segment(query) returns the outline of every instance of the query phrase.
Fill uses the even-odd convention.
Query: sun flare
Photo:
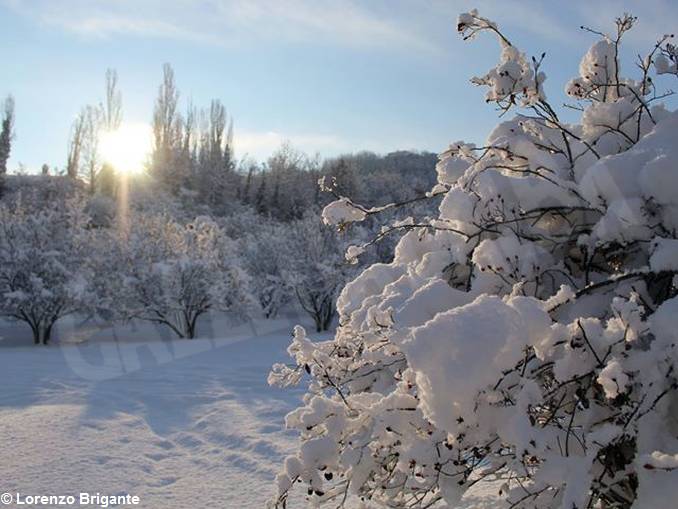
[[[140,172],[144,167],[151,150],[151,130],[149,126],[144,124],[123,124],[117,130],[104,133],[100,141],[100,149],[103,160],[114,167],[118,171],[125,173],[133,173]]]

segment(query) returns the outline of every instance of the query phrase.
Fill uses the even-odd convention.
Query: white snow
[[[628,376],[623,371],[622,366],[615,358],[607,363],[606,367],[602,369],[597,379],[598,383],[602,386],[607,398],[614,398],[625,389],[628,383]]]
[[[322,213],[322,217],[325,224],[332,225],[337,225],[346,223],[363,221],[366,217],[366,213],[355,205],[347,198],[343,198],[331,203],[325,207]]]
[[[286,361],[291,329],[300,318],[296,315],[283,319],[258,321],[233,328],[221,317],[212,317],[202,332],[210,336],[212,329],[226,332],[225,337],[214,339],[170,339],[167,331],[137,324],[100,330],[93,326],[63,322],[56,333],[62,344],[35,348],[28,331],[20,325],[0,321],[0,440],[3,445],[0,466],[0,492],[28,494],[75,494],[86,492],[113,495],[127,494],[140,496],[142,508],[224,507],[260,509],[275,492],[275,478],[285,457],[295,448],[296,436],[285,428],[285,415],[300,404],[302,391],[269,387],[266,379],[272,363]],[[468,507],[500,508],[482,500],[488,486],[482,484],[468,494]],[[291,498],[291,507],[305,507],[304,501]]]
[[[505,303],[498,297],[483,295],[471,303],[437,314],[435,318],[412,330],[411,339],[403,343],[401,347],[416,375],[417,384],[424,389],[419,396],[424,414],[435,424],[451,433],[457,433],[460,423],[457,419],[464,416],[468,425],[469,415],[473,415],[474,394],[493,383],[503,371],[521,358],[524,346],[544,335],[548,329],[549,323],[544,314],[530,298],[516,297]]]
[[[275,489],[273,479],[285,456],[292,448],[294,435],[284,430],[284,415],[299,403],[299,392],[269,388],[266,377],[272,363],[285,358],[292,320],[275,320],[229,330],[229,338],[163,341],[152,328],[134,331],[129,336],[150,336],[151,340],[115,341],[113,336],[131,328],[104,331],[87,343],[34,348],[30,337],[21,338],[27,346],[4,346],[23,332],[14,325],[0,327],[4,340],[0,342],[0,436],[3,446],[0,468],[0,492],[32,494],[76,494],[83,492],[138,495],[144,508],[224,507],[233,508],[262,508]]]

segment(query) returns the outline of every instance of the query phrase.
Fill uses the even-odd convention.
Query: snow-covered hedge
[[[406,507],[454,507],[469,487],[492,479],[498,487],[495,494],[513,508],[624,508],[663,509],[674,506],[678,491],[678,379],[676,375],[678,327],[677,271],[678,255],[678,114],[663,107],[653,74],[675,74],[676,52],[666,35],[638,63],[638,77],[622,78],[619,61],[620,41],[636,20],[626,15],[616,21],[616,33],[601,37],[582,58],[579,74],[565,88],[582,112],[579,124],[565,123],[546,96],[541,58],[527,58],[492,22],[473,11],[460,15],[457,30],[467,39],[486,31],[497,35],[501,49],[500,64],[472,82],[487,87],[487,99],[507,112],[519,109],[513,118],[500,122],[482,146],[456,141],[439,157],[438,183],[429,196],[444,194],[437,218],[389,225],[384,231],[405,230],[392,263],[372,265],[345,287],[337,302],[341,323],[333,341],[312,342],[298,326],[289,350],[295,364],[274,366],[268,381],[284,386],[311,379],[303,405],[287,416],[287,425],[301,433],[299,452],[287,458],[277,481],[278,497],[271,504],[284,508],[291,488],[300,483],[312,504]],[[325,210],[324,219],[345,226],[383,211],[356,204],[348,197],[340,197]],[[360,256],[365,246],[353,246],[349,257]]]

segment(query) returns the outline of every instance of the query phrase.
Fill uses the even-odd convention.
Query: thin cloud
[[[414,51],[439,52],[440,48],[427,37],[408,26],[407,19],[397,19],[389,15],[388,4],[360,4],[343,0],[290,0],[283,2],[275,0],[119,0],[115,2],[104,0],[0,0],[4,5],[44,25],[55,26],[78,35],[92,37],[105,37],[124,34],[159,38],[178,39],[228,47],[264,40],[285,43],[326,43],[348,47],[393,48],[409,48]]]
[[[273,131],[264,132],[250,131],[236,131],[234,138],[234,148],[238,157],[246,155],[261,160],[268,158],[285,143],[289,143],[293,146],[309,154],[320,153],[326,154],[331,153],[337,153],[348,149],[350,144],[334,135],[281,133]]]
[[[638,17],[637,25],[625,36],[627,42],[631,43],[636,49],[643,51],[649,50],[659,37],[665,34],[672,34],[678,32],[678,5],[675,1],[657,0],[640,4],[631,1],[607,0],[598,0],[600,2],[577,4],[578,10],[582,18],[586,20],[586,24],[598,29],[612,33],[614,29],[614,19],[627,12]]]
[[[234,140],[234,147],[237,157],[249,157],[258,160],[266,160],[284,144],[288,143],[292,146],[310,155],[319,154],[326,157],[366,150],[384,154],[395,150],[420,149],[426,145],[408,140],[390,140],[386,143],[363,138],[357,139],[349,139],[330,134],[292,133],[283,133],[275,131],[241,131],[236,129]]]
[[[638,22],[632,31],[627,34],[626,40],[634,45],[641,46],[654,43],[658,37],[666,33],[674,33],[678,27],[678,4],[672,0],[649,0],[642,3],[632,0],[598,0],[594,2],[585,0],[573,1],[560,5],[556,9],[552,3],[532,0],[477,0],[476,5],[481,13],[506,26],[545,39],[560,42],[566,42],[580,36],[579,27],[583,25],[613,34],[615,19],[627,12],[638,16]],[[456,6],[462,10],[468,10],[469,6],[462,1],[457,1]],[[567,15],[568,22],[564,23],[563,14]]]
[[[464,0],[457,0],[451,3],[447,0],[437,0],[432,6],[439,16],[447,17],[450,21],[450,30],[454,30],[453,23],[459,13],[469,11],[473,8],[477,9],[480,15],[487,17],[499,23],[501,30],[507,30],[509,36],[513,33],[526,33],[549,40],[564,41],[572,36],[572,32],[562,25],[562,21],[554,11],[551,4],[547,2],[523,0],[477,0],[471,4]]]

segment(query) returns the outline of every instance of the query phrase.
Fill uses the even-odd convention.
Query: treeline
[[[199,202],[211,214],[222,216],[233,213],[240,206],[250,207],[261,214],[285,221],[300,219],[311,208],[321,206],[329,201],[316,184],[323,175],[336,178],[338,191],[369,203],[380,204],[407,200],[430,189],[436,179],[433,170],[438,157],[431,153],[395,152],[382,157],[370,152],[351,154],[325,160],[302,153],[286,143],[264,163],[244,158],[237,161],[234,149],[234,123],[220,99],[213,99],[207,108],[199,108],[191,101],[182,102],[180,93],[172,66],[164,64],[162,79],[155,102],[152,123],[153,146],[147,164],[147,172],[163,190],[192,207]],[[91,193],[111,193],[111,169],[98,153],[99,141],[103,133],[117,129],[122,121],[122,97],[119,90],[117,72],[109,69],[106,74],[104,100],[96,106],[90,105],[84,107],[72,126],[66,169],[67,176],[87,182]]]
[[[231,214],[241,206],[250,207],[258,213],[282,221],[301,219],[309,210],[325,205],[330,198],[319,189],[318,180],[324,176],[335,177],[339,191],[370,203],[384,203],[406,200],[431,188],[435,179],[434,168],[438,157],[430,153],[396,152],[383,157],[369,152],[346,155],[322,161],[319,156],[312,157],[285,143],[266,161],[261,163],[248,159],[236,160],[234,148],[234,124],[220,100],[213,100],[208,108],[200,110],[188,101],[182,113],[180,95],[172,68],[166,64],[163,68],[163,79],[156,99],[152,125],[154,143],[148,171],[166,191],[182,200],[189,208],[198,202],[207,208],[209,213],[222,216]]]
[[[278,209],[270,205],[265,215],[241,202],[230,215],[205,213],[205,205],[162,191],[154,177],[140,176],[131,183],[127,209],[101,194],[90,195],[88,183],[65,176],[9,176],[4,197],[0,201],[0,317],[21,321],[31,328],[35,344],[49,344],[56,323],[65,316],[74,314],[117,322],[141,319],[167,328],[180,338],[196,337],[200,318],[212,311],[226,312],[235,320],[263,317],[274,318],[284,309],[295,306],[309,315],[318,331],[328,330],[333,324],[337,294],[363,264],[390,260],[393,244],[391,238],[361,258],[361,265],[352,264],[343,257],[349,244],[361,244],[377,235],[376,226],[364,225],[344,234],[323,224],[313,201],[295,217],[284,205],[293,196],[280,187]],[[298,169],[291,173],[301,179],[306,170]]]
[[[317,330],[327,330],[332,322],[337,291],[356,268],[343,260],[346,239],[321,223],[313,211],[296,221],[281,223],[245,210],[233,216],[188,215],[148,181],[140,182],[124,221],[116,215],[108,226],[100,223],[100,206],[87,194],[87,187],[64,176],[13,176],[8,179],[8,191],[0,202],[0,316],[25,323],[31,329],[35,344],[48,344],[52,338],[55,324],[68,314],[103,319],[107,322],[146,321],[167,328],[180,338],[196,337],[200,318],[212,311],[225,312],[236,321],[259,317],[273,318],[286,306],[299,306],[314,320]]]
[[[312,157],[285,143],[266,162],[258,162],[245,157],[237,161],[234,149],[234,123],[220,99],[213,99],[206,108],[199,108],[191,101],[181,101],[181,96],[172,67],[165,63],[151,121],[153,143],[146,165],[146,172],[163,191],[192,208],[199,203],[211,214],[222,216],[229,215],[242,206],[250,207],[258,213],[285,221],[301,218],[311,208],[324,205],[328,200],[316,184],[321,177],[328,176],[335,178],[338,193],[355,197],[359,201],[377,205],[408,200],[429,190],[435,182],[434,168],[437,158],[436,154],[401,151],[382,156],[369,152],[361,152],[322,160],[319,155]],[[69,134],[65,162],[62,168],[45,164],[40,171],[44,175],[62,175],[86,184],[89,194],[115,197],[117,184],[116,170],[104,160],[101,151],[101,142],[104,135],[119,129],[123,121],[123,99],[116,70],[108,69],[105,75],[105,86],[102,100],[95,104],[85,105],[75,117]],[[10,95],[3,103],[0,134],[0,178],[5,175],[15,133],[14,100]]]

